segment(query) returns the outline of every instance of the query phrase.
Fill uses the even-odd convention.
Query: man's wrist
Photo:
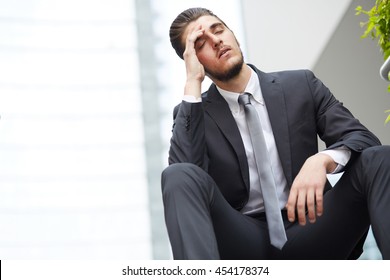
[[[182,100],[186,102],[193,103],[198,103],[202,101],[201,97],[197,97],[190,95],[184,95]]]
[[[331,173],[336,169],[338,165],[333,159],[331,156],[325,153],[319,153],[315,155],[320,158],[321,158],[322,163],[328,174]]]
[[[201,82],[197,80],[187,80],[186,85],[185,83],[184,95],[194,96],[196,98],[200,98],[201,96]]]
[[[343,146],[333,149],[329,149],[319,152],[321,154],[325,154],[331,157],[333,160],[337,165],[335,169],[328,173],[334,174],[343,171],[345,166],[346,166],[351,156],[351,152],[347,147]]]

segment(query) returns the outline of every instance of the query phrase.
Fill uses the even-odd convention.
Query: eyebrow
[[[222,26],[224,25],[220,22],[217,22],[213,24],[208,28],[212,30],[213,30],[221,26]]]

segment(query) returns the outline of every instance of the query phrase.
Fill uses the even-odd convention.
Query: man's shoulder
[[[207,90],[206,90],[201,94],[202,100],[204,100],[211,96],[213,93],[218,92],[218,91],[214,83],[213,82]]]
[[[269,71],[266,72],[259,69],[255,66],[252,64],[248,64],[259,76],[261,78],[266,78],[282,80],[294,78],[305,78],[314,76],[314,74],[312,70],[308,69],[289,69],[285,70]]]
[[[268,72],[265,74],[271,75],[277,77],[287,78],[293,76],[291,77],[303,76],[314,75],[312,71],[308,69],[294,69],[290,70],[284,70],[278,71]]]

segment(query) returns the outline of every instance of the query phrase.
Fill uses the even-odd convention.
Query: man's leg
[[[379,146],[366,149],[353,164],[343,175],[332,190],[328,191],[324,197],[324,214],[313,224],[307,223],[306,226],[301,226],[296,223],[289,225],[287,230],[288,240],[282,252],[281,258],[294,259],[347,259],[354,248],[371,224],[379,247],[385,260],[389,258],[390,236],[390,221],[389,217],[390,209],[390,177],[389,173],[390,167],[390,147]]]
[[[195,165],[187,163],[179,163],[167,167],[162,174],[162,190],[166,223],[174,257],[176,259],[261,259],[268,258],[270,249],[268,233],[265,221],[260,221],[242,214],[230,206],[224,198],[212,178],[203,170]]]
[[[364,194],[367,200],[367,204],[369,215],[374,237],[384,259],[390,259],[390,146],[377,146],[365,150],[361,156],[356,176]]]
[[[219,253],[215,236],[210,216],[210,205],[214,196],[215,187],[210,186],[210,179],[203,174],[202,170],[194,165],[183,163],[171,165],[164,170],[162,176],[162,191],[164,207],[165,219],[172,248],[174,259],[219,259]]]

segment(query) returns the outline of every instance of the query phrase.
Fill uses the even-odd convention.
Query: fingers
[[[187,35],[186,40],[185,50],[183,56],[184,56],[189,53],[195,52],[195,44],[198,39],[199,38],[203,35],[205,31],[200,24],[199,26],[197,26],[192,29],[190,29]]]
[[[298,193],[297,203],[296,210],[297,208],[298,221],[300,225],[305,225],[306,223],[306,192],[302,192],[302,191]]]
[[[287,215],[290,222],[294,222],[296,218],[296,214],[298,217],[298,221],[300,225],[305,225],[306,223],[306,212],[307,194],[307,190],[304,184],[300,183],[299,184],[299,179],[295,181],[294,181],[290,191],[290,193],[287,204]]]
[[[195,47],[196,42],[205,32],[201,25],[199,25],[190,29],[186,37],[186,43],[185,50],[183,54],[184,61],[185,61],[187,77],[187,82],[191,84],[195,83],[196,85],[194,91],[184,93],[186,94],[200,96],[200,91],[198,88],[203,80],[205,76],[205,72],[203,66],[198,59]]]
[[[295,220],[295,212],[297,200],[297,192],[295,188],[292,188],[290,192],[290,193],[286,207],[287,209],[287,213],[288,219],[290,222],[294,222]]]
[[[307,193],[307,197],[306,201],[307,205],[308,218],[310,223],[314,223],[316,221],[316,217],[315,200],[315,195],[314,190],[310,189],[309,189]]]
[[[291,187],[287,205],[286,205],[288,213],[288,218],[290,222],[294,222],[297,214],[299,224],[304,225],[306,224],[306,213],[310,223],[316,222],[316,219],[323,214],[323,193],[326,182],[327,166],[334,161],[330,159],[330,158],[321,154],[317,154],[308,158],[295,178]]]
[[[323,212],[323,194],[321,188],[299,188],[293,185],[290,193],[288,201],[286,206],[287,210],[287,215],[290,222],[294,222],[297,216],[298,221],[300,225],[306,225],[306,214],[310,223],[316,222],[317,216],[321,216]]]
[[[317,216],[322,216],[323,212],[323,193],[322,189],[317,189],[316,192],[316,212]]]

